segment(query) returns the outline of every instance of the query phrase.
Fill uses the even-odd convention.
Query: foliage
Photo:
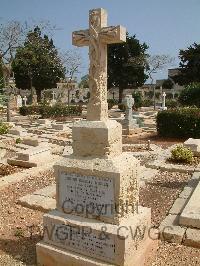
[[[191,106],[196,105],[194,106],[200,107],[200,83],[191,83],[190,85],[186,86],[186,88],[182,90],[179,97],[179,101],[182,105],[187,106]]]
[[[178,163],[191,163],[193,160],[193,155],[192,150],[187,148],[182,145],[177,145],[176,147],[171,150],[171,155],[170,160],[171,160]]]
[[[16,144],[19,144],[23,141],[19,138],[16,139]]]
[[[82,112],[82,107],[78,105],[76,106],[68,106],[60,104],[57,104],[53,106],[46,105],[44,104],[45,105],[29,106],[22,106],[20,109],[20,114],[24,116],[37,115],[41,115],[43,119],[44,118],[50,118],[68,116],[80,116]]]
[[[123,90],[129,88],[136,88],[144,84],[147,78],[145,71],[145,65],[140,63],[138,59],[145,58],[146,56],[146,51],[148,47],[145,43],[141,44],[134,34],[134,36],[129,36],[127,33],[126,42],[121,44],[112,44],[108,46],[108,87],[109,89],[114,87],[119,88],[119,101],[122,101]]]
[[[125,105],[123,103],[119,103],[118,106],[118,107],[121,111],[125,111],[126,109]]]
[[[177,108],[178,107],[178,103],[177,100],[170,99],[166,99],[166,106],[169,108]]]
[[[169,100],[173,98],[173,97],[172,93],[166,93],[166,99],[170,99]]]
[[[159,135],[165,137],[174,137],[187,138],[191,137],[196,138],[200,138],[200,109],[198,108],[190,107],[192,108],[181,108],[171,109],[166,111],[162,111],[158,113],[157,118],[157,130]]]
[[[118,104],[118,100],[114,99],[109,99],[107,100],[108,104],[108,109],[111,109],[113,106]]]
[[[185,50],[180,50],[179,55],[180,61],[181,59],[180,66],[180,74],[178,74],[175,78],[175,82],[179,83],[181,85],[187,85],[193,82],[200,82],[200,44],[194,43]]]
[[[153,91],[149,91],[144,94],[150,99],[152,99],[154,94],[154,92]]]
[[[155,95],[156,98],[159,99],[161,94],[160,92],[156,92]]]
[[[5,134],[7,134],[10,128],[9,125],[8,125],[4,123],[0,122],[0,135]]]
[[[165,89],[172,89],[173,87],[173,82],[169,79],[168,79],[164,81],[162,85],[162,88]]]
[[[141,92],[135,91],[134,91],[132,95],[132,96],[134,99],[134,108],[138,109],[138,108],[142,106],[142,97]]]
[[[51,38],[50,40],[47,35],[42,36],[39,26],[34,29],[34,30],[29,32],[25,41],[23,45],[17,49],[15,58],[12,64],[12,66],[15,76],[15,81],[18,88],[25,89],[29,89],[33,86],[35,87],[38,99],[39,102],[41,98],[41,90],[56,87],[56,82],[58,82],[60,78],[64,78],[65,70],[58,55],[58,52],[55,47]]]
[[[149,99],[145,99],[142,101],[142,105],[140,106],[144,107],[148,107],[153,106],[153,100]]]

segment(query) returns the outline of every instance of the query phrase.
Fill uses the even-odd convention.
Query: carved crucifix
[[[107,27],[107,14],[106,10],[102,9],[95,9],[89,11],[89,30],[84,30],[76,31],[72,33],[72,39],[73,45],[81,47],[82,46],[89,46],[89,56],[90,60],[89,77],[90,98],[88,106],[87,115],[87,119],[93,121],[102,121],[108,119],[107,90],[107,46],[108,44],[124,42],[126,41],[126,29],[121,26],[113,26]]]

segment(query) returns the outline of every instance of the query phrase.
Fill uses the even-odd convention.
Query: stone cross
[[[167,106],[165,106],[166,102],[165,100],[166,98],[166,93],[164,91],[163,96],[163,107],[162,105],[163,109]]]
[[[132,95],[126,95],[123,101],[124,104],[126,108],[125,113],[125,119],[129,121],[131,121],[133,119],[132,112],[132,107],[134,104],[134,97],[133,99]]]
[[[25,95],[23,99],[24,100],[24,104],[26,107],[27,103],[27,97]]]
[[[81,47],[82,46],[89,46],[89,56],[90,60],[89,77],[90,98],[88,106],[87,115],[87,119],[91,121],[103,121],[108,119],[107,91],[107,46],[108,44],[124,42],[126,41],[126,29],[121,26],[107,26],[107,14],[106,10],[100,8],[100,9],[89,10],[89,29],[85,30],[76,31],[72,33],[72,41],[73,45]]]

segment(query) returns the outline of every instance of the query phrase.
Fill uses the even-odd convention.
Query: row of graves
[[[87,117],[64,122],[58,122],[48,119],[39,119],[35,121],[23,120],[13,123],[8,133],[0,136],[1,164],[21,167],[21,171],[0,178],[0,190],[4,189],[47,170],[54,169],[54,182],[49,185],[23,195],[18,198],[16,205],[32,210],[45,212],[43,219],[43,238],[36,246],[37,264],[45,266],[80,266],[84,265],[93,266],[138,266],[147,265],[148,258],[154,255],[161,241],[167,241],[193,247],[200,247],[200,168],[199,164],[187,166],[169,163],[167,159],[173,146],[165,148],[149,142],[144,143],[128,144],[124,143],[124,137],[137,133],[141,133],[141,128],[138,123],[141,114],[133,114],[132,107],[134,103],[131,96],[127,95],[124,100],[126,107],[125,118],[120,116],[118,110],[113,109],[109,119],[106,93],[107,89],[106,83],[107,77],[106,65],[107,61],[107,44],[126,41],[126,30],[121,26],[107,27],[107,12],[103,9],[90,10],[89,17],[89,30],[84,30],[73,32],[73,44],[77,46],[89,46],[90,56],[90,99],[87,109]],[[139,197],[140,191],[151,183],[156,176],[164,172],[175,172],[187,175],[188,179],[182,191],[172,203],[164,218],[156,228],[152,225],[152,215],[151,208],[142,206],[143,199]],[[183,144],[191,149],[196,157],[200,156],[200,140],[190,139]],[[149,120],[155,118],[155,113],[146,110],[145,115]]]

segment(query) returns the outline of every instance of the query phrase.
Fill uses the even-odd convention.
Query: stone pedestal
[[[75,123],[72,129],[72,136],[73,142],[72,147],[75,155],[86,157],[103,157],[114,156],[119,155],[122,151],[122,129],[120,124],[113,120],[101,121],[82,121]]]
[[[137,159],[132,157],[129,153],[122,153],[120,144],[117,149],[112,149],[108,156],[106,149],[100,149],[101,153],[101,157],[95,156],[91,149],[91,156],[82,156],[78,155],[78,151],[81,151],[81,155],[84,149],[79,148],[77,152],[65,158],[54,166],[57,187],[56,198],[57,205],[55,210],[44,216],[44,238],[42,242],[37,245],[37,251],[38,265],[48,266],[59,265],[67,266],[90,265],[116,265],[120,266],[143,265],[143,261],[148,250],[151,246],[152,242],[149,238],[148,234],[151,223],[151,213],[150,209],[140,207],[138,202],[139,200],[139,179],[138,172],[140,167]],[[73,138],[78,139],[78,147],[80,147],[82,143],[87,151],[87,146],[89,139],[98,145],[111,143],[102,141],[102,140],[114,135],[113,130],[114,125],[121,133],[121,125],[114,121],[108,121],[105,123],[97,123],[100,127],[88,129],[94,122],[83,123],[78,121],[73,129]],[[86,139],[85,143],[81,142],[81,138]]]

